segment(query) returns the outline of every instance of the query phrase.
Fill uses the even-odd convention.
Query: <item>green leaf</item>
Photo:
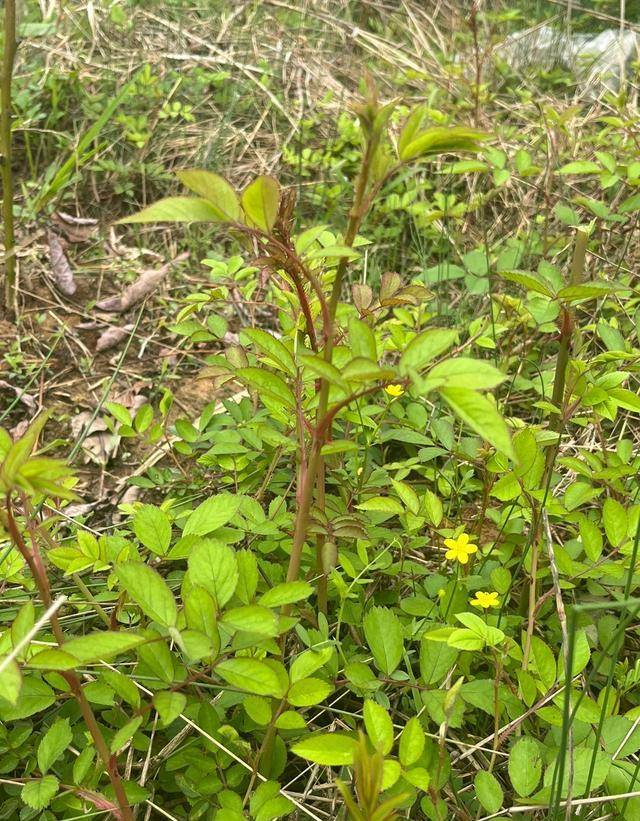
[[[354,357],[360,357],[371,360],[375,362],[378,358],[375,336],[370,326],[365,322],[356,318],[352,318],[349,323],[349,339],[351,351]]]
[[[57,719],[47,731],[40,742],[38,749],[37,755],[38,767],[44,776],[50,768],[60,757],[67,749],[71,742],[73,736],[68,719]]]
[[[422,640],[420,648],[420,674],[425,685],[436,684],[443,680],[455,663],[458,656],[457,650],[444,643]]]
[[[236,514],[241,503],[241,498],[229,493],[221,493],[202,502],[190,515],[185,525],[183,533],[184,536],[190,535],[203,536],[213,532],[228,523]]]
[[[188,560],[189,573],[193,582],[203,587],[213,596],[218,608],[223,607],[229,600],[235,591],[238,580],[238,571],[236,559],[232,548],[219,542],[211,540],[203,540],[193,548]]]
[[[364,632],[369,647],[374,657],[376,665],[383,673],[390,675],[396,670],[402,658],[403,648],[403,633],[401,623],[393,611],[383,607],[372,607],[366,614],[363,621]]]
[[[236,558],[239,576],[235,594],[243,603],[248,604],[252,601],[255,595],[258,583],[259,575],[257,562],[254,552],[248,549],[236,550]]]
[[[628,525],[628,519],[627,514],[623,506],[615,499],[608,497],[604,503],[602,511],[604,528],[608,540],[612,547],[618,547],[627,539]]]
[[[222,624],[231,629],[253,633],[261,636],[272,637],[278,635],[278,623],[275,614],[269,609],[265,607],[257,605],[249,605],[232,609],[224,613],[222,620]]]
[[[159,508],[152,505],[144,505],[136,511],[133,521],[133,531],[141,543],[155,554],[162,555],[166,554],[171,540],[171,526],[168,516]]]
[[[487,362],[466,357],[454,357],[437,364],[428,372],[427,383],[437,382],[433,387],[468,388],[476,390],[489,390],[500,384],[508,378],[505,374]]]
[[[384,513],[396,515],[403,515],[404,509],[400,503],[395,499],[383,496],[375,496],[355,506],[359,510]]]
[[[550,298],[554,298],[554,293],[548,280],[547,280],[538,273],[525,271],[504,271],[499,271],[499,275],[504,279],[523,286],[529,291],[541,294]]]
[[[153,704],[160,717],[163,727],[167,727],[176,720],[185,708],[187,701],[186,696],[182,693],[163,690],[154,694],[153,699]]]
[[[30,781],[24,785],[21,791],[21,800],[28,806],[36,810],[41,810],[47,807],[58,792],[59,784],[58,779],[51,775],[38,779]]]
[[[318,704],[325,700],[334,690],[332,685],[320,679],[310,677],[301,679],[293,683],[290,688],[287,697],[288,702],[293,706],[298,707],[306,707]]]
[[[263,231],[269,233],[274,225],[278,214],[280,197],[280,187],[278,181],[270,176],[259,176],[247,186],[242,195],[241,202],[246,219],[248,225],[256,227]]]
[[[200,222],[220,222],[219,211],[210,202],[205,199],[178,196],[165,198],[154,203],[135,214],[120,219],[116,224],[174,222],[183,222],[187,223]]]
[[[250,658],[237,657],[218,663],[214,669],[217,674],[234,687],[258,695],[282,698],[286,691],[276,671],[265,662]]]
[[[265,607],[278,607],[294,603],[308,598],[313,592],[313,588],[308,582],[300,581],[287,582],[279,584],[264,593],[259,600],[261,605]]]
[[[453,345],[458,336],[458,331],[446,329],[428,329],[417,335],[407,346],[401,356],[399,363],[399,370],[402,375],[406,375],[411,371],[419,371],[423,369],[434,359]]]
[[[388,712],[385,708],[368,698],[364,704],[364,709],[363,713],[366,732],[374,747],[380,751],[383,755],[387,755],[390,751],[393,745],[394,735],[392,722]]]
[[[579,528],[580,532],[580,538],[587,556],[593,563],[600,558],[603,548],[603,539],[599,528],[590,520],[585,517],[580,520]]]
[[[326,766],[348,766],[353,763],[356,743],[352,737],[339,732],[313,734],[292,745],[291,750],[294,754],[314,763]]]
[[[0,698],[12,705],[16,705],[19,696],[22,683],[22,676],[18,665],[15,660],[11,660],[0,673]],[[0,657],[0,663],[3,663],[5,657]]]
[[[531,641],[531,658],[530,671],[536,674],[546,689],[550,689],[556,681],[557,675],[556,661],[553,653],[543,640],[536,636],[532,636]]]
[[[469,427],[510,458],[515,459],[509,431],[505,422],[494,404],[484,396],[472,390],[464,388],[442,388],[439,393],[452,409]]]
[[[217,218],[221,221],[239,222],[241,211],[237,196],[233,188],[225,179],[214,173],[200,169],[188,169],[177,172],[177,176],[184,185],[198,195],[211,203],[217,214]]]
[[[270,333],[264,330],[256,328],[248,328],[241,331],[241,338],[246,337],[263,353],[276,363],[286,372],[292,376],[296,376],[296,364],[293,356],[283,342],[278,339]]]
[[[16,703],[10,705],[0,704],[0,721],[8,722],[20,720],[47,709],[55,702],[55,694],[51,687],[42,680],[31,675],[26,675],[23,680],[23,685]]]
[[[286,408],[294,410],[296,406],[295,396],[284,380],[280,376],[265,369],[253,367],[246,367],[237,369],[237,375],[246,382],[252,388],[256,390],[261,394],[265,393],[277,400]]]
[[[216,608],[215,600],[205,588],[195,584],[184,595],[184,612],[188,628],[203,633],[211,639],[219,646],[220,641],[217,627]]]
[[[422,767],[415,767],[404,772],[405,779],[412,785],[424,791],[427,791],[429,787],[431,777],[429,771]]]
[[[412,139],[403,144],[400,154],[401,161],[405,162],[425,156],[463,151],[477,151],[480,147],[480,142],[486,139],[486,135],[477,130],[462,126],[445,127],[435,126],[413,135]]]
[[[600,282],[592,282],[576,285],[570,285],[559,290],[557,296],[567,302],[578,301],[585,299],[599,298],[614,294],[625,288],[612,283]]]
[[[574,161],[567,164],[558,169],[558,173],[563,175],[576,174],[588,174],[601,173],[603,169],[598,163],[591,161],[586,161]]]
[[[476,795],[483,809],[490,814],[496,813],[502,806],[504,798],[502,789],[498,781],[492,773],[480,770],[476,775],[474,780],[474,784]]]
[[[636,413],[640,413],[640,396],[627,389],[619,388],[613,388],[608,391],[609,397],[614,400],[617,405],[625,409]]]
[[[131,632],[119,631],[99,631],[64,642],[64,654],[73,658],[79,663],[84,664],[109,659],[139,646],[145,641],[144,637]],[[29,663],[33,663],[45,653],[52,652],[45,650],[33,657]]]
[[[325,647],[320,650],[309,649],[299,654],[292,662],[290,668],[290,676],[292,683],[301,679],[309,676],[328,662],[333,653],[332,647]]]
[[[424,749],[426,740],[424,731],[418,718],[414,716],[410,718],[402,732],[399,745],[399,758],[403,767],[408,767],[415,763],[421,756]]]
[[[116,755],[128,745],[142,723],[143,719],[142,716],[136,716],[120,728],[112,737],[110,745],[110,750],[113,755]]]
[[[508,770],[512,785],[519,797],[525,797],[531,795],[539,783],[542,772],[542,756],[540,746],[535,739],[525,736],[516,741],[509,754]]]
[[[331,245],[317,248],[306,255],[307,260],[328,259],[357,259],[361,253],[352,247],[339,245]]]
[[[116,568],[115,573],[133,601],[138,605],[148,618],[165,626],[175,626],[177,619],[177,610],[175,600],[171,591],[159,573],[146,565],[139,563],[127,563]],[[69,652],[66,646],[65,651]]]

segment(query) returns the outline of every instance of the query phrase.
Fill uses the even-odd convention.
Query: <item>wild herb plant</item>
[[[551,171],[540,147],[509,156],[474,130],[425,125],[435,112],[416,108],[396,133],[392,111],[371,92],[357,112],[363,144],[346,227],[297,225],[294,196],[271,177],[258,177],[239,194],[221,176],[197,169],[178,174],[195,196],[166,198],[124,222],[209,222],[233,245],[234,256],[208,260],[213,286],[187,298],[171,329],[190,343],[225,339],[228,327],[219,307],[241,293],[249,319],[223,352],[205,361],[219,393],[198,417],[170,420],[171,393],[133,413],[116,401],[106,405],[118,436],[158,444],[166,431],[183,476],[161,468],[137,478],[159,503],[124,503],[126,522],[104,532],[69,526],[64,513],[76,480],[66,466],[37,451],[42,419],[17,441],[0,434],[3,576],[17,613],[0,639],[0,711],[6,816],[74,818],[92,808],[123,818],[141,815],[217,819],[309,817],[468,819],[503,813],[638,819],[639,670],[628,650],[637,612],[639,510],[636,497],[637,338],[632,337],[635,298],[629,275],[594,265],[606,233],[635,209],[629,123],[608,124],[620,137],[622,162],[606,154],[560,166],[560,176],[587,175],[592,195],[549,212],[526,235],[472,256],[424,274],[433,289],[443,274],[483,283],[488,315],[450,319],[421,278],[385,272],[376,288],[352,277],[366,251],[368,218],[411,192],[418,165],[429,174],[442,155],[472,152],[473,157],[446,163],[452,177],[484,172],[495,187],[468,197],[440,194],[414,214],[422,227],[453,203],[460,220],[492,202],[517,174],[517,186]],[[265,295],[275,307],[266,325],[254,312]],[[604,222],[581,226],[586,211]],[[570,132],[559,116],[556,137]],[[593,441],[578,437],[590,425]]]

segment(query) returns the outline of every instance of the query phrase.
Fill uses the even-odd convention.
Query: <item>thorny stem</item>
[[[4,39],[2,61],[2,71],[0,83],[0,159],[2,166],[2,203],[4,235],[4,308],[7,316],[14,315],[15,297],[15,238],[13,208],[13,186],[11,132],[11,101],[13,69],[17,47],[16,38],[16,0],[4,0]]]
[[[120,821],[133,821],[133,815],[118,770],[116,757],[111,755],[92,709],[84,694],[79,677],[73,671],[60,672],[68,684],[79,705],[84,720],[108,774],[120,812]],[[6,499],[7,529],[11,539],[27,564],[38,589],[40,598],[46,608],[51,607],[52,599],[49,582],[36,542],[32,535],[33,549],[29,550],[15,519],[11,497],[8,493]],[[59,646],[65,644],[65,637],[59,621],[57,613],[53,612],[50,619],[53,634]]]
[[[559,348],[557,357],[552,396],[552,404],[560,410],[551,420],[550,427],[560,438],[567,414],[565,395],[566,376],[574,330],[574,318],[569,305],[561,305]],[[532,527],[533,533],[527,628],[523,654],[523,669],[527,670],[534,628],[537,597],[537,572],[541,537],[542,511],[545,501],[534,512]],[[584,230],[577,230],[570,274],[570,285],[580,284],[584,272],[588,235]],[[541,487],[549,488],[558,447],[550,446],[547,452]]]

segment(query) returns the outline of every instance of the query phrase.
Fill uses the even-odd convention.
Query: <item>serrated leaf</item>
[[[558,173],[563,175],[576,174],[593,174],[602,172],[602,168],[597,162],[580,160],[568,163],[558,169]]]
[[[353,738],[342,733],[334,732],[323,734],[313,734],[292,745],[291,751],[296,755],[314,763],[326,766],[348,766],[353,763],[356,743]]]
[[[398,618],[393,611],[383,607],[372,607],[366,614],[363,621],[364,632],[369,647],[374,657],[376,665],[383,673],[390,675],[396,670],[402,658],[403,646],[403,638],[402,627]]]
[[[167,515],[158,507],[151,505],[144,505],[136,511],[133,520],[133,531],[142,544],[154,553],[164,555],[168,550],[171,539],[171,524]]]
[[[36,810],[41,810],[47,807],[58,792],[59,784],[59,780],[50,774],[42,778],[27,782],[23,787],[20,794],[22,801],[28,806]]]
[[[262,661],[255,659],[238,657],[218,663],[215,668],[215,673],[233,686],[251,693],[258,695],[282,698],[285,692],[280,679],[274,669]]]
[[[202,502],[190,515],[185,525],[183,533],[184,536],[191,535],[204,536],[213,532],[228,523],[236,514],[241,502],[241,498],[229,493],[221,493]]]
[[[476,795],[482,807],[490,814],[496,813],[502,806],[504,798],[503,792],[499,782],[492,773],[480,770],[476,775],[474,780],[474,784]]]
[[[387,710],[383,707],[371,699],[367,699],[364,704],[363,714],[366,732],[374,747],[380,751],[383,755],[387,755],[390,751],[393,745],[394,734],[392,721]]]
[[[44,776],[50,768],[60,757],[67,749],[71,742],[73,735],[70,727],[69,720],[65,719],[57,719],[46,732],[39,744],[37,755],[38,767]]]
[[[404,509],[400,503],[395,499],[383,496],[375,496],[357,505],[356,508],[360,510],[400,515],[404,513]]]
[[[22,676],[18,665],[15,660],[12,660],[5,664],[4,668],[0,673],[0,698],[12,705],[16,704],[19,696],[22,683]],[[0,657],[0,663],[4,663],[4,657]]]
[[[277,585],[264,593],[259,600],[261,605],[265,607],[278,607],[294,603],[308,598],[313,592],[313,587],[307,582],[299,580],[300,581],[286,582]]]
[[[130,563],[118,566],[115,571],[121,583],[126,589],[131,599],[138,605],[148,618],[165,626],[175,626],[177,619],[177,607],[172,593],[165,581],[158,572],[144,564],[138,563]],[[66,646],[65,651],[70,652]]]
[[[510,281],[523,286],[529,291],[541,294],[553,299],[554,293],[549,282],[538,273],[525,271],[503,270],[498,273],[505,280]]]
[[[421,756],[424,749],[426,740],[424,731],[418,718],[414,716],[407,723],[400,736],[399,751],[399,758],[403,767],[408,767],[414,764]]]
[[[440,388],[440,394],[446,402],[459,417],[473,430],[504,454],[515,460],[515,455],[507,425],[494,404],[484,396],[475,391],[464,388]]]
[[[213,596],[219,609],[223,607],[234,594],[238,580],[238,571],[236,559],[232,548],[219,542],[211,540],[203,540],[193,548],[188,559],[188,564],[190,576],[193,582],[203,587]]]
[[[166,727],[176,720],[183,711],[187,702],[186,696],[182,693],[163,690],[154,694],[153,699],[153,704],[159,715],[163,726]]]
[[[224,613],[221,623],[229,628],[236,630],[252,633],[262,636],[269,637],[275,637],[278,633],[278,625],[276,617],[272,610],[262,606],[256,605],[248,605],[229,610]]]
[[[458,331],[447,329],[428,329],[417,335],[407,346],[401,356],[399,363],[399,370],[402,375],[406,375],[411,371],[418,372],[423,369],[434,359],[452,346],[458,337]]]
[[[298,680],[292,684],[287,695],[287,700],[292,706],[299,707],[306,707],[318,704],[325,700],[333,691],[333,686],[327,682],[316,678],[310,677]]]
[[[525,797],[531,795],[538,785],[542,772],[542,756],[540,747],[536,740],[530,737],[524,736],[514,744],[509,754],[508,767],[509,777],[514,788],[519,797]]]

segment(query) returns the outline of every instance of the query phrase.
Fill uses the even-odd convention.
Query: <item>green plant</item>
[[[0,149],[2,168],[3,218],[4,238],[4,309],[8,316],[13,315],[15,308],[15,274],[16,268],[14,219],[13,215],[14,199],[12,157],[12,81],[17,44],[16,39],[16,0],[8,0],[4,4],[4,16],[2,36],[2,72],[0,76]]]

